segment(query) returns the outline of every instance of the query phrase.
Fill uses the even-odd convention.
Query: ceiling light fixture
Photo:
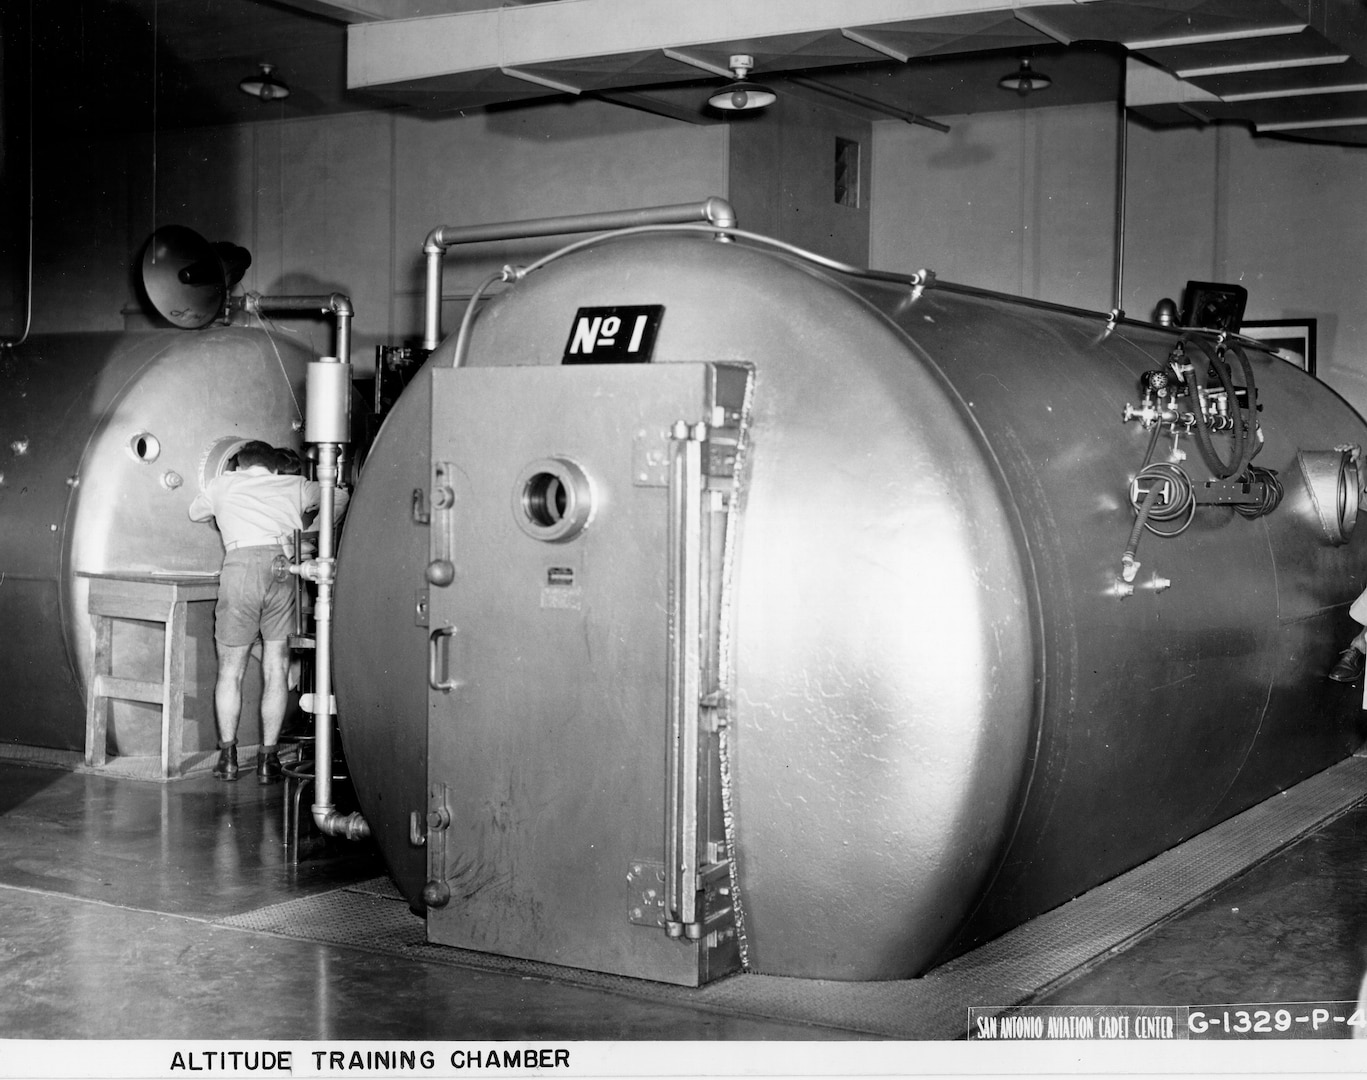
[[[731,55],[729,65],[736,80],[709,96],[707,104],[716,109],[727,111],[754,111],[767,107],[776,101],[777,95],[766,86],[745,80],[747,75],[754,65],[754,58],[748,54]]]
[[[239,90],[264,102],[282,100],[290,95],[290,88],[284,83],[273,76],[274,65],[264,62],[259,64],[260,72],[239,81]]]
[[[1052,85],[1052,80],[1048,75],[1033,70],[1029,58],[1022,58],[1018,70],[1002,77],[998,82],[1000,88],[1013,91],[1023,97],[1033,92],[1046,89]]]

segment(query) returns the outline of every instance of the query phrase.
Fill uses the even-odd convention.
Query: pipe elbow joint
[[[313,820],[318,829],[326,835],[337,836],[353,841],[369,838],[371,834],[369,824],[359,812],[342,815],[332,806],[316,806],[312,807]]]
[[[703,205],[703,212],[710,224],[725,228],[735,228],[737,224],[737,218],[733,207],[727,200],[717,196],[710,196]]]
[[[444,238],[444,226],[437,226],[429,232],[424,242],[422,250],[424,254],[428,256],[445,254],[446,244]]]
[[[338,292],[334,292],[329,296],[330,310],[336,315],[348,318],[354,316],[354,311],[350,299],[347,295]]]

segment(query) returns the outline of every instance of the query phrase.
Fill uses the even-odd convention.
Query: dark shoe
[[[1367,665],[1367,656],[1356,648],[1351,646],[1342,652],[1328,674],[1329,679],[1343,683],[1354,683],[1363,675],[1364,669]]]
[[[236,744],[220,748],[218,760],[213,770],[213,776],[217,779],[228,781],[236,781],[239,776],[239,767],[237,759]]]
[[[258,755],[256,767],[256,774],[258,783],[263,785],[278,782],[282,777],[282,768],[277,752],[264,752]]]

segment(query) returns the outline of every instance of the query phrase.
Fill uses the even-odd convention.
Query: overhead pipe
[[[733,228],[736,224],[736,214],[728,201],[715,196],[694,204],[684,204],[468,226],[438,226],[428,234],[423,247],[425,262],[425,292],[423,348],[430,352],[440,344],[440,308],[442,288],[443,258],[447,248],[453,245],[584,232],[609,231],[647,225],[680,224],[701,221],[723,228]]]
[[[345,294],[335,293],[323,295],[276,296],[247,293],[243,299],[243,307],[250,314],[259,315],[264,311],[282,312],[299,311],[331,313],[335,320],[335,360],[350,365],[351,343],[351,320],[354,313],[350,299]]]

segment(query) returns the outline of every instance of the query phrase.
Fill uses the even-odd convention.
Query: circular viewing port
[[[161,450],[160,441],[149,432],[141,431],[132,436],[129,441],[129,449],[135,459],[144,463],[151,463],[159,457]]]
[[[205,489],[212,480],[223,474],[229,461],[249,440],[239,436],[221,436],[207,445],[200,455],[198,466],[198,482],[200,490]]]
[[[540,528],[554,528],[563,521],[571,501],[569,490],[560,476],[547,472],[538,472],[528,479],[524,486],[523,499],[524,508],[534,525]]]
[[[513,510],[515,518],[523,531],[537,539],[550,542],[565,541],[579,534],[588,523],[592,513],[592,488],[582,469],[574,462],[561,458],[536,460],[523,469],[516,482],[513,495]]]

